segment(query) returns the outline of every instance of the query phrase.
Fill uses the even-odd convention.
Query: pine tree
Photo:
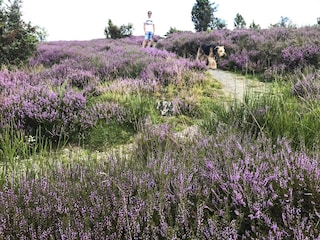
[[[4,64],[9,65],[19,65],[26,62],[36,51],[37,43],[39,42],[37,28],[32,26],[30,23],[25,23],[22,18],[21,8],[22,0],[15,0],[9,1],[9,5],[4,7],[3,6],[3,1],[0,1],[0,65]]]
[[[242,29],[246,27],[246,23],[244,19],[241,14],[237,13],[235,18],[234,21],[234,27],[238,29]]]
[[[194,23],[195,29],[198,32],[202,31],[206,31],[209,29],[213,29],[215,25],[214,22],[215,21],[214,14],[217,10],[217,7],[212,5],[215,5],[215,3],[210,3],[210,1],[208,0],[196,0],[196,2],[193,7],[191,12],[192,18],[192,22]]]

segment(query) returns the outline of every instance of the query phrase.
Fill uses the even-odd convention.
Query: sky
[[[46,41],[71,40],[88,40],[104,38],[104,30],[108,25],[109,18],[117,26],[133,24],[133,35],[139,36],[143,34],[143,23],[147,16],[147,11],[152,10],[156,29],[156,35],[163,36],[169,31],[170,27],[185,31],[194,31],[194,25],[191,19],[191,10],[197,0],[105,0],[92,0],[88,1],[80,0],[23,0],[21,10],[24,21],[40,27],[48,33]],[[229,29],[233,29],[233,22],[237,13],[241,14],[248,26],[254,21],[263,28],[267,28],[272,24],[278,23],[282,17],[286,17],[299,27],[302,26],[313,25],[317,23],[317,17],[320,17],[320,0],[305,0],[303,1],[293,0],[213,0],[211,2],[217,6],[217,12],[214,13],[215,17],[225,20]]]

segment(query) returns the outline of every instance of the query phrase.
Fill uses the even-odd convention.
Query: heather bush
[[[37,65],[42,64],[45,66],[50,67],[61,62],[62,60],[70,58],[75,58],[77,55],[77,51],[74,51],[75,43],[74,41],[69,41],[67,42],[63,42],[64,44],[57,42],[40,43],[37,48],[36,56],[30,59],[29,61],[31,65]]]
[[[91,73],[103,80],[111,81],[120,78],[133,78],[154,79],[154,76],[160,78],[163,71],[167,71],[165,68],[169,66],[173,68],[177,65],[184,70],[193,69],[203,69],[203,65],[181,59],[177,62],[176,54],[154,48],[141,49],[138,43],[140,39],[132,38],[126,38],[118,40],[97,40],[78,42],[53,42],[41,44],[36,57],[30,59],[30,63],[35,66],[41,64],[50,67],[67,61],[67,65],[62,67],[63,71],[67,67],[76,67],[79,71],[79,68]],[[161,64],[169,64],[161,67]],[[169,67],[168,71],[173,71]],[[151,64],[155,64],[154,68]],[[158,68],[156,64],[159,64]]]
[[[295,69],[303,67],[312,66],[319,69],[320,58],[319,40],[319,27],[289,28],[251,29],[219,30],[215,30],[211,32],[194,33],[186,32],[170,34],[168,37],[160,42],[157,47],[170,51],[175,52],[179,55],[194,58],[196,55],[198,46],[202,43],[211,43],[215,45],[224,45],[228,56],[218,60],[219,68],[239,72],[263,75],[267,71],[267,80],[275,80],[270,73],[277,72],[275,73],[287,72],[292,73]]]
[[[16,122],[16,128],[24,131],[28,134],[34,134],[38,127],[41,126],[45,135],[54,139],[62,136],[71,137],[71,138],[91,127],[100,119],[108,121],[112,118],[119,119],[120,121],[124,113],[120,106],[113,104],[97,104],[87,108],[86,100],[82,94],[72,90],[60,89],[60,92],[55,92],[42,86],[29,86],[27,92],[23,89],[17,89],[17,91],[9,96],[5,96],[5,101],[1,105],[1,110],[4,114],[6,123],[11,122]]]
[[[214,42],[214,44],[225,45],[227,39],[224,37],[230,32],[227,30],[218,30],[220,31],[215,31],[211,33],[203,32],[191,33],[193,32],[179,32],[170,34],[164,39],[159,40],[156,46],[157,48],[164,49],[168,50],[168,51],[176,53],[177,55],[189,58],[195,58],[199,45],[202,44]]]
[[[203,112],[203,110],[201,106],[191,99],[190,100],[188,99],[174,98],[172,102],[173,102],[174,107],[176,115],[177,114],[183,114],[183,115],[197,118],[198,117],[200,118]]]
[[[312,69],[308,69],[304,71],[298,70],[296,70],[294,75],[290,78],[292,83],[291,91],[293,95],[299,97],[303,99],[319,99],[320,95],[320,71],[318,70]]]
[[[168,85],[177,86],[191,86],[202,81],[203,75],[198,71],[205,68],[200,63],[177,57],[174,53],[154,48],[141,49],[140,38],[133,37],[119,40],[65,41],[43,43],[39,44],[36,56],[30,59],[30,68],[23,70],[12,71],[4,70],[0,72],[1,98],[0,108],[4,113],[3,125],[13,121],[17,128],[32,136],[40,126],[44,135],[56,141],[61,138],[77,142],[81,140],[97,142],[95,138],[100,139],[96,136],[85,136],[97,132],[93,129],[97,123],[106,127],[111,121],[115,130],[114,122],[118,123],[119,127],[118,131],[125,130],[131,136],[130,126],[135,130],[138,122],[142,120],[149,114],[156,114],[151,106],[155,104],[158,92],[163,92]],[[135,95],[147,94],[151,100],[150,104],[145,105],[145,98],[141,98],[141,102],[133,100]]]
[[[0,206],[0,239],[315,239],[320,238],[319,218],[320,178],[318,138],[319,124],[319,106],[316,100],[318,76],[316,66],[306,67],[309,63],[316,65],[318,55],[311,47],[310,54],[303,49],[305,37],[310,36],[310,46],[317,41],[317,30],[310,28],[298,37],[299,30],[278,29],[252,32],[248,30],[230,31],[226,30],[195,34],[191,33],[173,34],[159,41],[156,48],[141,49],[141,38],[135,37],[116,40],[102,40],[41,43],[36,56],[30,60],[30,68],[17,71],[1,70],[0,75],[0,109],[3,113],[0,123]],[[243,102],[236,102],[232,106],[220,103],[221,97],[216,91],[218,84],[200,71],[206,69],[202,63],[181,57],[196,49],[199,41],[213,38],[229,49],[229,58],[218,62],[222,68],[253,72],[270,67],[264,72],[271,82],[274,76],[285,82],[269,94],[260,96],[248,93]],[[46,142],[44,136],[55,139],[76,138],[83,148],[77,148],[64,142],[66,148],[60,151],[42,153],[34,148],[45,149]],[[172,117],[162,117],[155,107],[158,100],[172,101],[175,111]],[[200,120],[202,124],[191,135],[176,134],[175,130]],[[297,66],[294,51],[302,51],[304,64]],[[169,45],[177,50],[163,50],[169,39],[173,40]],[[288,74],[289,64],[294,75]],[[36,141],[30,145],[29,136]],[[179,48],[182,41],[186,47]]]
[[[48,83],[38,82],[38,86],[33,84],[31,75],[11,72],[4,72],[0,77],[0,83],[2,86],[1,96],[3,100],[0,104],[0,108],[3,114],[2,120],[3,128],[9,123],[15,124],[15,129],[24,131],[27,134],[34,135],[38,128],[41,127],[43,135],[56,140],[64,136],[68,138],[76,137],[95,125],[99,119],[108,122],[113,119],[121,122],[125,115],[124,109],[115,103],[102,103],[89,106],[86,99],[82,93],[70,87],[65,83],[59,86],[43,85]]]
[[[279,139],[274,145],[262,134],[253,140],[250,135],[239,136],[229,129],[219,129],[216,135],[208,136],[201,134],[187,140],[176,138],[167,125],[152,126],[148,121],[140,126],[143,133],[137,140],[137,148],[133,150],[133,155],[122,156],[115,153],[107,157],[105,161],[90,159],[72,164],[61,164],[42,170],[35,179],[31,169],[27,173],[14,181],[9,176],[0,193],[0,231],[1,237],[5,239],[13,238],[42,239],[54,238],[83,239],[235,239],[241,238],[256,239],[315,239],[319,237],[319,188],[318,184],[320,175],[318,156],[294,151],[287,140]],[[75,152],[72,158],[80,158]],[[54,162],[62,162],[58,158]]]

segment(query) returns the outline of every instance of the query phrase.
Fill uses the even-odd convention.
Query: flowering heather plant
[[[51,42],[44,44],[39,44],[38,47],[36,56],[30,59],[30,64],[33,65],[37,65],[42,64],[49,67],[60,62],[65,59],[70,58],[74,58],[78,55],[76,51],[74,51],[75,42],[69,41],[71,42]]]
[[[313,28],[300,29],[288,29],[217,31],[210,33],[185,33],[169,36],[156,44],[160,47],[168,45],[177,55],[166,50],[153,48],[141,49],[141,38],[128,38],[117,41],[104,39],[88,41],[40,43],[38,55],[29,61],[35,67],[24,71],[0,71],[0,110],[4,114],[0,124],[16,123],[15,129],[32,132],[39,126],[51,137],[62,135],[70,137],[92,130],[101,138],[90,138],[92,145],[111,137],[115,141],[123,136],[121,125],[132,126],[137,133],[127,152],[109,151],[102,159],[100,154],[84,151],[79,155],[72,150],[67,155],[47,154],[47,163],[37,167],[10,169],[0,164],[0,239],[315,239],[320,238],[320,178],[319,151],[311,151],[301,144],[299,148],[291,148],[302,139],[317,143],[318,123],[316,114],[294,115],[298,111],[293,103],[282,101],[282,96],[274,95],[228,109],[214,107],[208,116],[213,121],[212,128],[194,132],[189,138],[174,133],[169,124],[154,125],[151,120],[155,110],[155,97],[162,93],[169,97],[172,86],[185,91],[184,97],[170,97],[179,113],[194,117],[201,116],[196,100],[192,99],[192,88],[204,81],[204,76],[197,71],[205,68],[195,61],[178,57],[196,51],[199,41],[212,40],[226,47],[229,59],[221,65],[226,69],[235,68],[242,71],[261,72],[266,69],[276,72],[294,70],[287,67],[297,59],[296,52],[303,55],[300,59],[311,65],[318,65],[317,43],[320,30]],[[9,146],[11,142],[0,135],[0,140]],[[6,154],[2,146],[0,156],[4,158]],[[200,106],[201,110],[214,103],[208,100],[208,106]],[[14,146],[20,146],[18,135]],[[10,148],[7,155],[15,156]],[[38,161],[35,154],[30,161]]]
[[[176,116],[178,114],[182,114],[187,116],[196,117],[200,117],[201,115],[201,111],[199,107],[196,103],[192,101],[192,99],[188,101],[187,99],[174,98],[172,101],[172,102],[174,106]]]
[[[180,59],[169,58],[161,61],[150,62],[147,67],[142,70],[141,74],[141,78],[147,81],[153,80],[158,82],[164,87],[170,85],[168,84],[173,84],[174,86],[185,85],[185,77],[191,70],[195,70],[200,69],[205,66],[198,62],[191,62],[188,60],[180,58]],[[201,80],[201,77],[194,76],[194,80]],[[199,72],[200,76],[203,76],[200,74]]]
[[[116,104],[104,104],[88,106],[87,101],[81,92],[76,91],[64,85],[59,89],[54,90],[45,85],[32,86],[28,84],[28,79],[21,78],[17,74],[17,78],[13,78],[9,81],[3,77],[2,82],[4,89],[1,94],[5,101],[0,102],[0,108],[3,113],[3,124],[5,125],[11,122],[17,123],[16,128],[31,133],[35,133],[36,129],[41,126],[45,134],[49,137],[55,138],[61,136],[66,136],[70,137],[76,135],[80,132],[83,132],[94,125],[99,119],[104,119],[108,121],[114,118],[118,120],[123,119],[124,114],[124,110]]]
[[[49,169],[43,169],[35,179],[32,169],[13,182],[9,176],[0,191],[0,236],[5,239],[46,239],[50,238],[85,239],[311,239],[320,238],[319,218],[320,194],[319,184],[320,179],[319,156],[293,151],[285,139],[279,139],[274,145],[263,135],[254,140],[248,135],[240,136],[221,129],[213,136],[197,135],[192,139],[181,141],[175,138],[166,125],[154,127],[147,122],[141,129],[149,144],[137,148],[136,153],[123,159],[116,153],[108,156],[105,161],[81,161],[71,164],[59,164]]]
[[[224,45],[226,40],[225,35],[229,34],[229,30],[218,30],[220,31],[215,31],[211,33],[204,32],[192,33],[194,32],[189,32],[173,33],[168,35],[167,38],[159,40],[156,47],[161,49],[165,49],[171,52],[178,54],[180,56],[194,59],[196,55],[198,48],[200,44],[209,43]]]
[[[267,82],[271,82],[275,80],[279,80],[283,78],[285,72],[285,68],[286,68],[285,64],[280,64],[278,65],[274,65],[271,67],[265,70],[263,74],[263,81]]]
[[[62,71],[57,71],[57,73],[68,74],[68,69],[75,70],[81,69],[96,75],[97,77],[108,80],[112,80],[118,78],[135,78],[144,75],[144,77],[149,77],[140,72],[145,69],[148,68],[150,63],[159,63],[159,71],[155,66],[151,71],[155,70],[155,75],[161,73],[162,65],[168,61],[171,63],[170,67],[174,67],[176,65],[180,65],[187,69],[202,69],[203,67],[197,63],[184,59],[177,59],[174,53],[154,48],[141,49],[141,45],[137,45],[136,40],[132,38],[127,39],[113,40],[97,40],[78,42],[60,42],[42,43],[39,48],[38,55],[29,61],[34,65],[47,64],[56,68],[54,65],[64,64],[60,67]],[[68,56],[64,58],[60,56]]]
[[[232,31],[228,30],[215,30],[211,32],[195,33],[186,32],[171,34],[165,39],[161,40],[161,43],[156,46],[174,52],[181,56],[186,56],[195,58],[199,44],[202,43],[218,45],[223,45],[227,51],[227,56],[219,62],[219,67],[228,70],[238,70],[244,73],[256,73],[263,74],[265,70],[283,64],[285,67],[286,72],[292,72],[298,67],[310,65],[318,68],[320,55],[319,44],[320,39],[319,28],[315,27],[291,28],[278,28],[262,29],[258,30],[254,29],[236,29]]]
[[[77,115],[81,116],[81,113],[85,110],[86,102],[83,96],[78,93],[70,91],[60,96],[56,93],[41,86],[35,87],[30,86],[26,92],[21,89],[14,95],[8,96],[5,104],[1,106],[1,110],[7,117],[6,122],[15,121],[21,124],[17,127],[28,132],[32,133],[41,125],[46,130],[47,134],[51,134],[52,136],[67,135],[71,134],[72,130],[76,128],[77,123],[76,119]]]
[[[106,80],[109,81],[119,78],[123,78],[128,77],[133,78],[138,77],[142,68],[147,65],[148,60],[141,54],[138,47],[128,45],[125,49],[122,45],[118,46],[117,45],[110,47],[111,48],[99,57],[100,66],[98,66],[97,70],[100,76]]]
[[[310,65],[316,68],[318,68],[320,63],[320,47],[315,44],[311,44],[307,45],[305,44],[301,46],[289,46],[286,48],[282,50],[282,58],[288,69],[297,69],[298,67]]]
[[[54,138],[61,136],[74,137],[88,131],[101,120],[106,123],[117,120],[120,125],[124,122],[134,121],[136,125],[140,118],[146,115],[145,109],[141,112],[141,107],[134,107],[122,102],[122,108],[116,101],[121,94],[139,94],[143,93],[154,94],[169,84],[180,85],[186,85],[195,84],[203,80],[203,75],[196,71],[205,67],[199,63],[186,59],[178,58],[174,53],[154,48],[141,49],[141,45],[136,45],[140,40],[135,38],[117,40],[67,41],[40,43],[36,56],[30,59],[30,65],[34,67],[25,72],[19,71],[14,72],[4,71],[0,72],[1,98],[5,100],[0,103],[1,110],[5,113],[4,124],[14,120],[17,128],[30,133],[34,133],[37,127],[42,127],[45,135]],[[114,94],[116,96],[110,98],[114,103],[102,103],[98,105],[92,104],[97,102],[97,98],[106,95]]]
[[[166,50],[162,50],[157,48],[145,48],[140,50],[142,51],[142,52],[150,56],[155,57],[159,57],[165,59],[172,58],[176,58],[177,56],[174,52],[170,52]]]
[[[69,80],[68,83],[70,86],[82,89],[90,84],[94,83],[97,84],[98,79],[93,69],[86,69],[81,66],[73,59],[66,59],[55,65],[39,74],[39,77],[47,79],[53,83],[51,84],[57,85],[61,85],[64,81]]]
[[[304,75],[300,72],[299,76],[297,70],[297,75],[294,77],[299,78],[299,79],[293,83],[292,89],[291,90],[292,94],[299,97],[310,99],[319,99],[320,97],[320,87],[319,83],[320,79],[320,72],[312,72],[306,75]]]

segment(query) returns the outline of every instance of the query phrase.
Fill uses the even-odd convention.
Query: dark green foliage
[[[178,33],[182,32],[182,31],[172,27],[171,26],[169,30],[166,34],[166,36],[173,33]]]
[[[192,21],[194,24],[196,32],[205,31],[209,29],[213,29],[215,24],[213,23],[215,22],[214,13],[215,12],[217,11],[217,7],[213,6],[216,3],[210,3],[210,1],[208,0],[197,0],[193,7],[191,13],[192,17]]]
[[[242,15],[238,13],[237,13],[235,18],[234,21],[234,27],[238,29],[241,29],[246,27],[246,23]]]
[[[214,28],[219,30],[222,29],[226,29],[227,26],[226,21],[219,18],[215,18],[214,21]]]
[[[254,20],[249,26],[250,29],[261,29],[260,25],[255,23]]]
[[[9,1],[10,5],[2,6],[2,2],[0,2],[0,64],[19,65],[27,61],[29,57],[35,53],[38,41],[38,35],[39,33],[37,27],[32,26],[30,23],[25,23],[22,19],[22,14],[20,10],[21,6],[22,0],[15,0],[13,1]]]
[[[115,26],[110,18],[108,22],[108,27],[105,28],[104,33],[107,39],[117,39],[132,36],[133,26],[130,22],[128,25],[121,25],[119,28],[116,24]]]
[[[296,27],[296,25],[292,23],[292,21],[287,17],[281,16],[279,22],[275,24],[271,24],[272,27],[290,28],[292,28]]]

